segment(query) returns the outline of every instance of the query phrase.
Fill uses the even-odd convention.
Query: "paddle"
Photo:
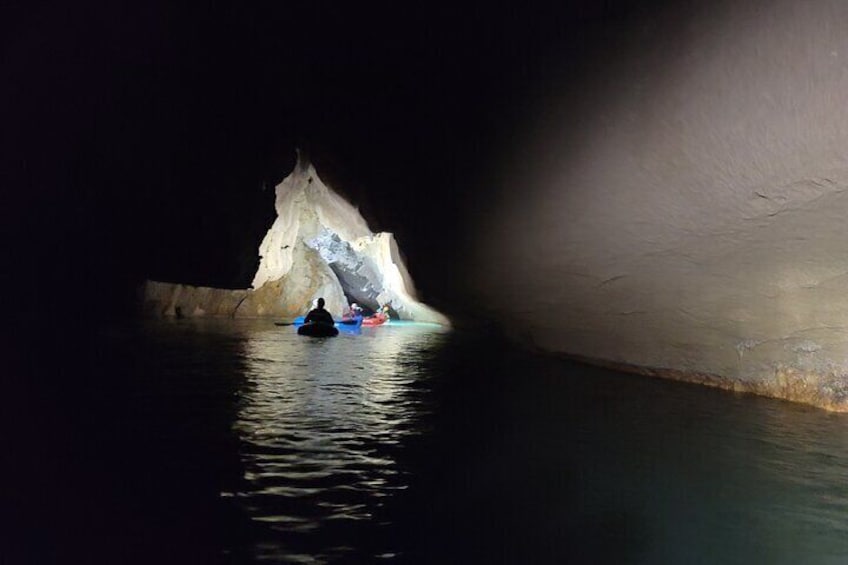
[[[274,322],[276,326],[289,326],[300,325],[304,323],[304,318],[303,316],[299,316],[294,320],[290,322]]]

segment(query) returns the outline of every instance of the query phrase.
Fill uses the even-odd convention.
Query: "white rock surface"
[[[505,325],[545,349],[642,366],[719,376],[744,388],[848,410],[848,74],[848,3],[832,0],[799,3],[785,1],[705,4],[669,21],[658,19],[622,41],[621,51],[585,90],[599,95],[585,98],[576,112],[557,106],[555,93],[538,108],[538,126],[519,137],[503,194],[480,227],[475,286]],[[785,390],[808,387],[810,396]]]
[[[393,315],[402,320],[451,325],[445,316],[417,300],[413,284],[392,234],[371,232],[358,210],[324,184],[311,164],[299,155],[294,170],[276,188],[276,219],[260,245],[260,264],[250,290],[227,290],[148,281],[143,290],[143,311],[154,316],[178,316],[227,315],[237,317],[262,317],[291,318],[305,314],[319,297],[324,297],[328,311],[338,319],[349,305],[346,290],[361,304],[374,310],[384,305],[390,306]]]
[[[388,233],[373,234],[357,209],[325,185],[319,177],[314,167],[299,154],[294,170],[276,188],[276,204],[277,218],[260,245],[260,264],[252,286],[257,289],[289,276],[293,268],[293,252],[299,244],[316,251],[333,271],[344,276],[345,280],[340,283],[337,275],[335,282],[316,290],[310,300],[323,296],[331,313],[339,315],[347,304],[342,285],[355,282],[358,286],[346,290],[363,297],[353,300],[362,302],[370,300],[373,309],[383,305],[390,305],[400,319],[449,325],[448,318],[417,300],[413,284],[398,250],[393,235]],[[291,278],[291,285],[297,287],[299,281],[307,282],[305,276]]]

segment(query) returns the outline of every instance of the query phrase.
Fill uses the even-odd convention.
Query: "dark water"
[[[535,563],[848,563],[848,417],[788,403],[633,376],[520,353],[492,340],[421,326],[389,326],[322,340],[297,337],[292,330],[257,321],[210,320],[161,323],[115,328],[90,337],[86,353],[58,363],[32,358],[33,366],[50,367],[55,382],[36,409],[20,409],[26,423],[15,432],[26,444],[10,462],[20,472],[7,480],[3,562],[216,563],[268,562]]]

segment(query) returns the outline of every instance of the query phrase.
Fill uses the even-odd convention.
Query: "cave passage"
[[[339,235],[331,230],[323,228],[317,236],[305,242],[308,247],[316,251],[332,270],[338,279],[348,304],[356,303],[363,308],[365,315],[371,314],[381,307],[379,296],[385,290],[381,283],[382,275],[374,262],[363,254],[358,252],[350,243],[343,241]]]

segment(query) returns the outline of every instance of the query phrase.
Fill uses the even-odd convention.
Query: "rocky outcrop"
[[[233,314],[238,317],[256,317],[269,316],[288,319],[304,314],[306,309],[320,296],[326,300],[326,309],[339,317],[347,303],[339,281],[332,270],[322,259],[318,252],[298,241],[293,244],[292,262],[291,267],[286,274],[276,279],[267,281],[255,290],[249,291],[245,300]]]
[[[689,7],[672,22],[651,21],[622,41],[621,57],[603,69],[603,84],[586,85],[596,95],[572,109],[539,108],[545,124],[521,138],[539,141],[516,149],[517,161],[507,172],[504,193],[477,232],[482,236],[474,266],[475,286],[498,319],[525,340],[544,350],[570,353],[649,373],[807,402],[837,410],[848,410],[848,171],[848,108],[843,99],[848,86],[848,35],[830,24],[848,18],[848,4],[828,0],[803,5],[781,0],[759,9],[760,2],[723,4],[721,9]],[[555,128],[551,116],[563,116]],[[645,40],[662,36],[661,44]]]
[[[142,298],[142,307],[144,315],[152,317],[177,317],[216,316],[231,316],[248,295],[249,290],[230,290],[160,282],[156,281],[148,281],[143,285]]]
[[[388,233],[373,234],[356,208],[342,198],[322,182],[313,166],[299,155],[294,170],[276,188],[276,219],[259,246],[260,264],[250,290],[224,290],[148,281],[143,292],[144,312],[159,316],[177,316],[224,315],[236,317],[271,317],[289,319],[304,314],[318,297],[325,298],[327,310],[339,318],[349,303],[356,302],[368,309],[376,310],[383,306],[389,306],[394,317],[406,320],[449,325],[446,317],[416,299],[414,286],[393,236]]]

